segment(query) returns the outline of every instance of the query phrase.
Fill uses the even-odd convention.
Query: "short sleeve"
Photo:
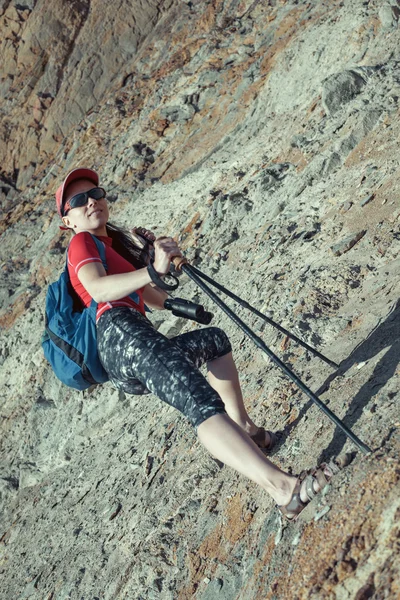
[[[68,248],[68,262],[69,268],[73,270],[76,276],[77,275],[81,267],[92,262],[98,262],[102,263],[96,244],[91,235],[87,232],[82,232],[75,235],[71,241]]]

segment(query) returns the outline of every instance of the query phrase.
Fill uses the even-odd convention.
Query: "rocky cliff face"
[[[208,1],[29,2],[22,5],[12,1],[1,2],[2,112],[0,349],[2,394],[0,567],[5,598],[56,599],[72,598],[141,599],[378,599],[399,597],[399,366],[399,234],[400,216],[398,162],[400,76],[399,29],[400,4],[394,0],[308,2]],[[295,524],[282,524],[271,500],[254,485],[208,457],[184,418],[152,396],[126,397],[107,384],[82,394],[65,388],[51,373],[40,348],[46,287],[60,272],[69,235],[59,232],[53,194],[67,172],[78,165],[98,169],[109,194],[114,221],[177,236],[191,262],[341,365],[336,372],[254,316],[238,311],[265,341],[375,453],[360,457],[336,477],[325,495],[313,501]],[[197,299],[215,313],[214,322],[230,334],[249,412],[259,424],[285,431],[284,442],[272,460],[294,473],[354,447],[306,397],[183,275],[179,296]],[[193,328],[194,324],[159,313],[151,318],[167,336]]]

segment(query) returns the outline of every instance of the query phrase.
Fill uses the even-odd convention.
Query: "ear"
[[[66,217],[62,217],[62,220],[65,226],[69,228],[72,228],[73,226],[68,216],[64,216]]]

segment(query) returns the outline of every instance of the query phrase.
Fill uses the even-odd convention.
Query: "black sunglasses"
[[[88,203],[89,197],[96,200],[99,200],[106,197],[106,191],[102,188],[96,187],[86,192],[79,193],[75,195],[68,201],[67,201],[63,207],[63,217],[71,209],[84,206]]]

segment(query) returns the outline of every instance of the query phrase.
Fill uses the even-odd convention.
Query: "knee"
[[[207,396],[202,395],[201,399],[193,397],[186,403],[182,412],[189,420],[195,429],[197,430],[200,425],[211,417],[218,414],[227,414],[224,404],[218,394],[217,395],[213,389],[213,393],[207,397]]]

